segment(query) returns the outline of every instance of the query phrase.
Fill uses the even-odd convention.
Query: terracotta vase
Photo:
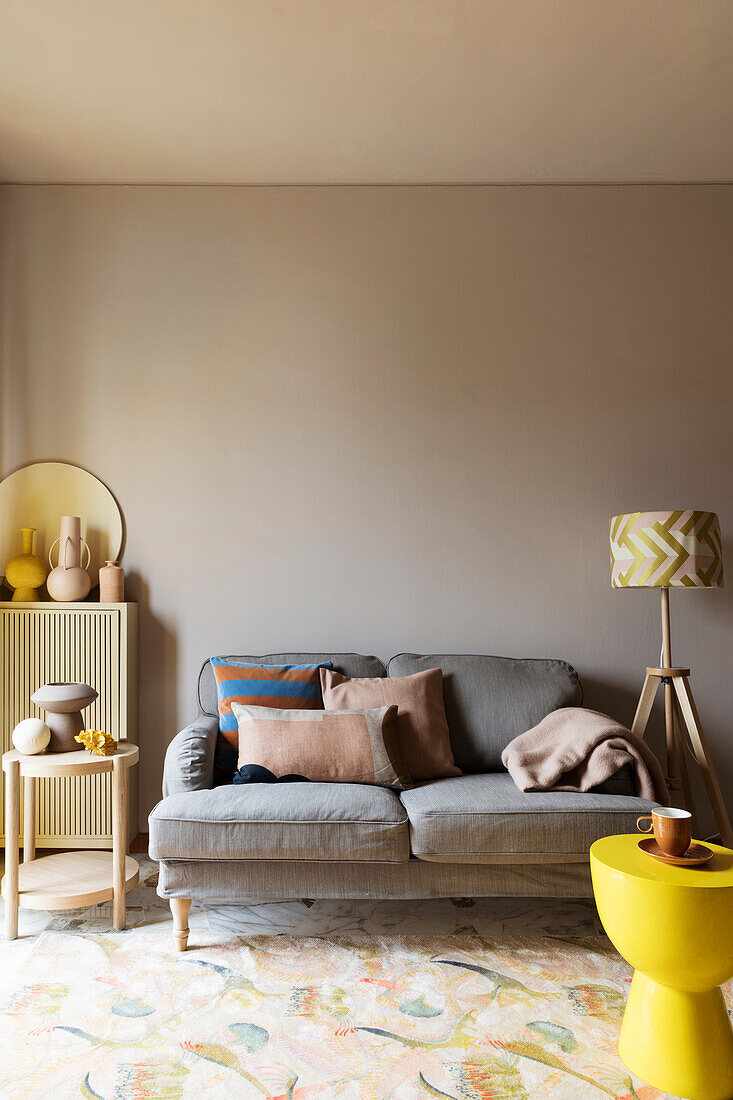
[[[46,724],[51,732],[48,751],[55,752],[78,751],[81,746],[73,738],[85,728],[80,712],[95,701],[98,695],[97,691],[87,684],[78,682],[47,683],[31,696],[32,701],[41,709],[47,712]]]
[[[124,570],[113,561],[107,561],[99,571],[99,601],[106,603],[120,603],[124,601]]]
[[[88,545],[81,537],[81,519],[77,516],[61,516],[60,535],[54,542],[49,553],[49,564],[53,566],[52,556],[54,547],[59,543],[59,552],[58,565],[52,570],[47,579],[47,589],[52,599],[58,602],[72,602],[82,600],[88,595],[91,585],[91,578],[81,564],[82,554],[82,545],[86,548],[87,554],[86,568],[89,564],[91,555]]]
[[[20,529],[22,544],[22,552],[7,563],[6,570],[6,580],[9,586],[15,589],[11,601],[35,602],[39,600],[38,588],[42,585],[46,577],[46,567],[43,560],[33,554],[33,541],[35,529],[30,527],[24,527]]]

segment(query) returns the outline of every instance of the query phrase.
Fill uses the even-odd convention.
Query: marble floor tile
[[[408,935],[452,934],[458,929],[472,926],[471,913],[453,907],[448,899],[437,899],[418,902],[395,900],[380,901],[362,900],[317,900],[295,930],[295,935],[347,935],[356,931],[377,935],[401,934]]]
[[[209,902],[203,904],[209,928],[212,932],[230,933],[234,935],[262,935],[293,934],[302,920],[308,915],[309,909],[301,900],[237,904]]]
[[[514,935],[585,936],[598,934],[599,930],[593,901],[554,900],[530,899],[500,899],[504,903],[500,908],[503,913],[503,930],[505,935]]]
[[[536,899],[479,898],[467,904],[448,899],[374,901],[368,900],[337,900],[252,902],[238,904],[208,901],[203,903],[211,931],[236,935],[285,934],[308,936],[328,936],[347,935],[357,932],[378,935],[400,934],[427,935],[453,934],[473,931],[487,937],[541,935],[583,938],[602,934],[593,903]],[[154,917],[151,910],[150,919],[166,919],[167,914]]]
[[[34,937],[40,935],[47,927],[54,914],[45,911],[27,910],[20,909],[18,916],[18,938]],[[5,906],[3,901],[0,907],[0,918],[4,921],[4,916]]]

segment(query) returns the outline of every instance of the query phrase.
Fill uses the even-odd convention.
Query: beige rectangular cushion
[[[440,669],[431,669],[408,676],[387,678],[349,678],[333,670],[321,668],[320,673],[324,707],[328,711],[389,705],[398,705],[397,729],[402,759],[412,779],[416,781],[457,776],[462,773],[454,761],[443,699],[442,673]]]
[[[249,765],[260,765],[279,777],[296,773],[311,781],[368,784],[398,789],[413,786],[400,755],[397,733],[397,707],[388,705],[364,710],[350,709],[331,714],[325,711],[294,710],[246,705],[232,702],[232,710],[237,719],[239,735],[239,768]]]

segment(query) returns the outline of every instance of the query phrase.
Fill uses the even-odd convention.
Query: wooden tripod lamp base
[[[733,849],[733,830],[723,799],[719,783],[708,750],[689,682],[689,668],[647,667],[645,679],[631,730],[643,738],[660,683],[664,686],[667,739],[667,783],[671,794],[681,791],[685,806],[692,814],[693,835],[698,835],[697,816],[690,781],[683,724],[686,730],[695,760],[702,776],[723,844]],[[675,774],[678,760],[680,775]]]

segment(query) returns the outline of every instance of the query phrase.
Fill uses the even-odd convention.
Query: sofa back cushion
[[[260,665],[291,665],[304,664],[317,665],[324,662],[331,662],[334,669],[348,676],[367,677],[387,676],[387,671],[382,662],[376,657],[352,653],[325,654],[321,653],[277,653],[265,655],[225,655],[224,660],[245,664]],[[217,687],[213,670],[208,658],[204,663],[199,674],[197,699],[200,711],[209,716],[218,717],[218,702]]]
[[[581,705],[582,691],[577,673],[568,663],[558,660],[508,658],[478,655],[422,655],[403,652],[390,660],[388,670],[389,676],[405,676],[431,668],[442,668],[444,701],[455,762],[463,771],[477,773],[502,770],[501,753],[509,742],[538,723],[551,711],[563,707]]]

